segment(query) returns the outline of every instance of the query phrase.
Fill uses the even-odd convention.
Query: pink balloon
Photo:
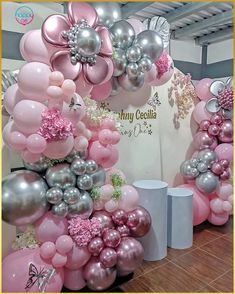
[[[180,187],[190,189],[192,192],[193,190],[193,224],[194,226],[198,225],[203,222],[207,219],[210,212],[210,206],[208,197],[204,196],[196,187],[195,184],[191,183],[193,184],[184,184],[177,187]]]
[[[116,164],[118,160],[119,156],[119,154],[117,148],[113,145],[107,145],[108,150],[110,151],[110,155],[108,159],[103,161],[99,164],[104,168],[109,168]]]
[[[221,199],[217,197],[213,199],[210,202],[210,207],[212,211],[216,214],[219,214],[223,212],[224,211],[223,206],[223,200],[221,200]]]
[[[127,224],[126,223],[128,218],[127,214],[124,210],[120,209],[116,210],[116,211],[112,213],[112,219],[115,224],[120,226],[121,225]]]
[[[221,143],[223,144],[219,144],[215,149],[214,152],[216,153],[218,160],[226,159],[230,162],[234,161],[233,160],[233,145],[226,143]]]
[[[223,168],[218,162],[214,162],[212,165],[211,170],[214,174],[219,175],[221,175],[223,172]]]
[[[233,208],[232,204],[228,201],[224,201],[223,203],[223,207],[224,211],[228,212],[229,213],[233,212]]]
[[[112,140],[112,131],[108,129],[103,129],[99,131],[98,136],[99,142],[104,145],[106,145],[111,144]]]
[[[232,120],[224,120],[224,121],[220,127],[220,133],[219,131],[218,139],[222,142],[229,143],[233,142],[233,125]]]
[[[74,149],[78,151],[82,152],[86,150],[87,150],[89,143],[86,137],[82,136],[79,136],[75,138],[74,141]]]
[[[72,270],[65,268],[64,269],[64,286],[68,289],[73,291],[77,291],[80,290],[86,286],[86,283],[83,277],[83,269]]]
[[[48,241],[55,242],[59,236],[68,234],[68,223],[66,218],[58,218],[55,216],[49,211],[37,221],[34,223],[36,239],[40,242],[44,242]]]
[[[140,206],[138,206],[132,213],[136,214],[138,218],[138,224],[135,226],[131,226],[130,229],[131,236],[136,237],[142,237],[148,233],[150,229],[151,225],[151,217],[147,210],[144,208]]]
[[[26,139],[25,135],[17,131],[15,131],[10,134],[9,143],[12,149],[17,150],[24,150],[26,147]]]
[[[100,128],[103,129],[109,129],[113,131],[116,131],[116,124],[114,120],[114,119],[108,117],[106,118],[105,118],[102,120]]]
[[[31,134],[27,139],[27,148],[30,152],[35,153],[40,153],[44,152],[47,146],[47,143],[45,139],[40,135],[36,134]]]
[[[67,139],[58,141],[52,141],[47,143],[47,146],[43,154],[49,158],[54,159],[58,159],[66,157],[72,150],[74,145],[74,140],[73,136],[69,136]]]
[[[40,127],[42,119],[41,114],[47,107],[43,104],[42,103],[30,100],[23,100],[16,104],[16,105],[13,112],[13,118],[16,125],[19,130],[26,134],[29,134],[36,133]]]
[[[107,184],[100,187],[100,195],[101,200],[106,201],[110,200],[112,196],[112,194],[114,191],[114,189],[112,185],[111,184]]]
[[[121,197],[119,203],[119,209],[122,209],[126,211],[131,211],[137,208],[139,201],[139,195],[136,189],[132,186],[128,185],[125,185],[121,187]]]
[[[49,241],[48,242],[44,242],[41,246],[40,249],[40,253],[41,257],[45,259],[49,259],[53,257],[54,256],[56,252],[56,248],[54,243]]]
[[[121,137],[120,133],[117,131],[113,131],[112,133],[111,140],[111,144],[114,145],[115,145],[120,141]]]
[[[153,81],[149,83],[152,86],[159,86],[163,85],[169,81],[173,75],[174,71],[174,63],[170,55],[167,54],[168,66],[168,67],[167,71],[163,72],[161,76],[159,78],[159,72],[161,67],[159,67],[158,62],[159,64],[159,60],[158,59],[155,63],[157,70],[158,75],[157,76]]]
[[[79,104],[78,105],[74,105],[75,108],[73,109],[70,108],[68,103],[64,103],[63,106],[62,111],[62,115],[70,120],[74,125],[79,121],[83,119],[85,115],[86,108],[82,98],[77,94],[76,94],[73,96],[75,104]]]
[[[83,73],[80,73],[80,74],[78,78],[75,82],[76,86],[76,92],[83,98],[90,94],[93,88],[93,85],[87,82],[84,78]]]
[[[27,150],[23,150],[25,151],[22,151],[21,156],[24,161],[30,163],[34,163],[40,160],[41,156],[41,154],[31,153],[31,152]]]
[[[229,196],[233,194],[233,186],[231,184],[227,183],[221,183],[218,187],[216,191],[216,193],[220,199],[225,200],[227,200]]]
[[[29,271],[31,264],[35,266],[38,272],[42,269],[46,270],[45,271],[54,269],[51,263],[44,260],[40,257],[40,249],[39,248],[35,249],[29,249],[19,250],[12,253],[5,257],[2,264],[2,292],[8,292],[12,293],[21,292],[23,293],[28,292],[40,292],[38,288],[38,284],[37,282],[27,289],[25,289],[26,285],[30,278]],[[53,292],[57,293],[61,292],[63,286],[64,278],[64,273],[63,268],[59,269],[55,269],[55,275],[51,278],[46,286],[46,292]]]
[[[3,104],[3,105],[8,113],[11,114],[12,114],[15,106],[22,98],[22,94],[20,95],[18,88],[18,84],[13,84],[7,89],[4,95]]]
[[[208,131],[199,131],[201,132],[197,132],[193,138],[193,143],[195,148],[198,150],[209,148],[215,142],[217,142],[216,138],[212,136],[211,136],[206,132]]]
[[[218,135],[220,131],[220,127],[217,125],[213,125],[215,124],[211,125],[210,125],[208,129],[208,131],[209,135],[213,136],[217,136]]]
[[[62,85],[64,81],[64,77],[62,73],[58,71],[53,71],[50,75],[49,77],[50,85],[57,86],[62,86]]]
[[[100,254],[99,259],[102,264],[105,268],[109,268],[115,266],[117,262],[117,254],[115,250],[111,248],[104,248]]]
[[[67,255],[67,262],[65,266],[67,268],[71,270],[75,270],[79,269],[85,265],[88,261],[90,259],[91,255],[88,250],[87,247],[79,247],[75,244],[74,244],[72,249]]]
[[[67,96],[71,97],[76,91],[76,86],[74,82],[74,81],[67,79],[65,80],[64,81],[61,87],[63,91],[63,93]]]
[[[195,107],[192,114],[195,121],[199,124],[204,120],[210,120],[211,115],[207,112],[205,108],[206,102],[204,101],[200,101]]]
[[[95,160],[97,164],[102,165],[103,162],[108,160],[110,158],[111,154],[111,150],[108,148],[104,146],[98,141],[95,141],[91,143],[89,150],[89,158]]]
[[[118,209],[119,202],[117,200],[113,199],[112,199],[108,201],[107,201],[104,206],[106,211],[110,213],[111,213]]]
[[[212,212],[211,211],[208,217],[208,221],[214,225],[219,225],[217,226],[223,225],[228,221],[229,217],[229,213],[227,212],[219,213],[221,214],[216,214]]]
[[[127,180],[126,179],[126,178],[123,172],[120,170],[116,168],[112,167],[113,168],[108,168],[110,169],[106,170],[106,179],[105,184],[111,184],[111,176],[114,174],[116,174],[120,176],[123,181]]]
[[[155,65],[153,63],[152,66],[150,70],[145,73],[145,82],[150,84],[150,83],[155,81],[157,74],[157,70]]]
[[[91,255],[96,256],[98,256],[104,247],[104,243],[102,239],[100,237],[96,237],[92,239],[88,245],[88,249],[91,254]]]
[[[37,101],[42,102],[47,100],[48,98],[46,92],[49,85],[49,76],[51,72],[49,66],[43,63],[37,62],[31,62],[26,64],[21,68],[17,77],[19,89],[24,94],[26,98]]]
[[[103,57],[103,58],[106,62],[108,65],[108,72],[105,79],[104,80],[100,85],[104,84],[109,81],[110,81],[113,75],[114,69],[114,67],[113,62],[111,58]]]
[[[47,94],[50,98],[58,100],[58,99],[62,99],[64,95],[62,90],[61,87],[56,86],[52,86],[52,85],[48,87],[47,90]]]
[[[145,30],[144,24],[139,20],[134,18],[129,18],[131,19],[127,19],[127,21],[134,29],[136,35],[137,35],[141,32]]]
[[[207,131],[211,125],[211,122],[208,120],[203,120],[202,122],[201,120],[200,126],[200,130],[203,131]]]
[[[70,251],[72,250],[73,246],[73,241],[71,237],[67,235],[63,235],[59,237],[58,238],[56,241],[56,247],[57,251],[61,254],[66,254]]]
[[[210,99],[213,96],[210,91],[210,85],[212,84],[213,80],[208,78],[203,78],[205,79],[200,80],[197,84],[195,88],[196,93],[200,100],[202,100],[206,101]]]
[[[108,212],[104,211],[96,211],[92,216],[96,218],[100,221],[101,225],[102,231],[104,231],[104,229],[110,229],[114,228],[114,226],[111,216]]]
[[[6,145],[7,145],[9,149],[10,147],[10,136],[12,132],[17,131],[18,131],[15,124],[13,120],[10,121],[4,126],[2,133],[3,140]]]
[[[62,267],[66,264],[67,260],[67,256],[56,252],[51,261],[53,266],[53,267],[57,268],[61,268]]]
[[[112,89],[112,84],[110,80],[100,85],[95,85],[92,90],[91,93],[91,98],[96,101],[102,101],[106,99],[110,96]]]
[[[120,233],[121,237],[126,237],[130,235],[130,230],[128,226],[127,225],[124,225],[116,227],[116,230]]]
[[[223,118],[220,114],[216,113],[212,115],[210,119],[210,121],[212,124],[219,125],[223,122]]]
[[[117,230],[113,229],[108,229],[104,231],[102,236],[103,238],[103,239],[105,246],[113,248],[117,247],[120,244],[121,240],[121,236],[119,232]]]

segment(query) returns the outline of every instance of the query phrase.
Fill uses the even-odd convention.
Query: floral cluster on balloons
[[[188,183],[182,186],[192,189],[194,192],[193,202],[194,210],[194,225],[197,225],[206,220],[216,225],[224,225],[228,220],[229,216],[233,211],[233,188],[231,182],[232,173],[231,169],[233,158],[233,78],[229,78],[225,83],[218,80],[214,81],[210,79],[206,78],[199,81],[195,88],[197,96],[201,100],[196,106],[192,114],[194,119],[199,126],[198,130],[193,139],[193,145],[195,149],[192,159],[183,162],[180,169],[181,173]]]

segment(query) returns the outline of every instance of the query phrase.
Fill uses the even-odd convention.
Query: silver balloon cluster
[[[140,32],[136,37],[134,29],[131,24],[124,20],[120,20],[115,23],[109,30],[111,34],[111,37],[114,49],[113,60],[114,68],[114,72],[113,76],[116,77],[118,82],[121,87],[128,91],[132,91],[136,90],[141,87],[144,83],[144,78],[145,72],[151,70],[153,63],[160,57],[162,53],[164,48],[163,41],[161,37],[157,32],[151,30],[147,30]]]
[[[187,179],[190,180],[196,179],[196,185],[197,187],[201,192],[209,194],[215,191],[219,184],[219,178],[210,170],[212,166],[212,165],[216,160],[216,156],[215,152],[214,152],[209,149],[204,149],[198,153],[197,157],[190,159],[192,160],[187,160],[182,163],[180,169],[181,174]]]
[[[87,190],[91,190],[93,186],[100,186],[104,184],[105,180],[105,173],[103,169],[97,165],[95,161],[91,160],[84,160],[76,156],[70,164],[66,163],[61,163],[47,169],[45,178],[50,188],[46,194],[46,198],[49,203],[52,204],[52,214],[63,217],[67,216],[70,217],[77,215],[84,219],[89,217],[93,210],[93,202]]]

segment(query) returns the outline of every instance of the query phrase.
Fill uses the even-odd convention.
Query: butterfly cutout
[[[70,110],[74,110],[75,112],[80,106],[81,108],[81,104],[77,103],[76,104],[73,96],[71,99],[71,101],[69,105]]]
[[[157,110],[157,106],[160,106],[161,104],[160,100],[159,99],[158,92],[154,92],[156,93],[153,95],[154,96],[150,98],[147,103],[149,105],[156,111]]]

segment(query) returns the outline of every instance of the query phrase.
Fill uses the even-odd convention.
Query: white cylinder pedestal
[[[143,246],[144,250],[144,260],[149,261],[154,261],[163,259],[167,254],[167,190],[168,184],[164,182],[156,180],[141,180],[133,183],[140,196],[140,206],[143,206],[150,214],[152,219],[152,223],[150,231],[143,237],[138,239]]]
[[[182,249],[191,248],[193,241],[193,193],[191,190],[183,188],[168,188],[168,207],[167,236],[167,246],[173,248],[178,249]]]

